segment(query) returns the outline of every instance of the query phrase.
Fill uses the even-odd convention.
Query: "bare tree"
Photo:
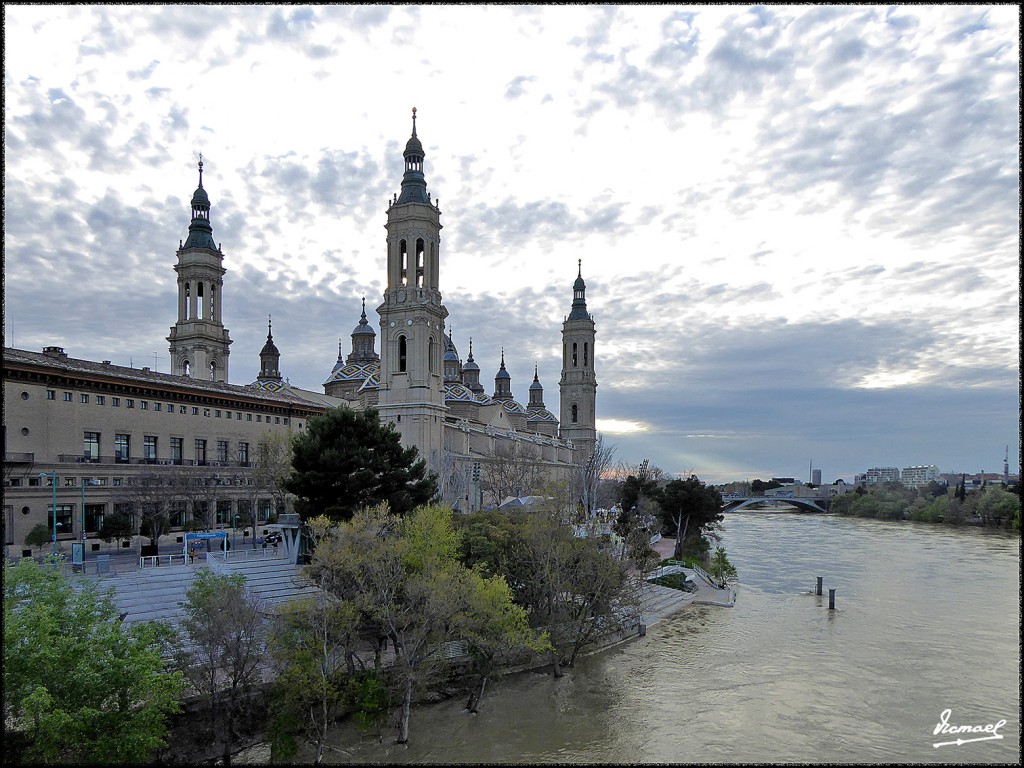
[[[282,432],[268,432],[259,440],[252,471],[254,494],[254,506],[259,494],[269,494],[274,504],[274,514],[287,510],[289,494],[285,486],[292,469],[292,449],[290,436]]]
[[[531,455],[524,445],[517,441],[497,443],[493,458],[484,461],[481,482],[482,489],[490,498],[494,506],[499,506],[507,497],[519,497],[531,494],[543,487],[547,479],[544,464]]]
[[[116,498],[117,503],[127,504],[136,518],[140,533],[144,531],[155,547],[161,537],[170,531],[170,506],[174,493],[174,486],[170,485],[171,475],[167,473],[148,471],[133,478],[128,478],[126,486],[122,486]]]
[[[588,518],[592,516],[598,505],[598,491],[602,479],[609,471],[611,467],[616,448],[605,443],[603,434],[598,434],[593,452],[585,463],[577,468],[573,475],[573,494],[582,508],[583,515]]]

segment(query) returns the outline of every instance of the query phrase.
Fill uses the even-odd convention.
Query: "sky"
[[[230,382],[255,381],[270,316],[284,374],[294,386],[320,391],[337,359],[339,339],[346,355],[364,295],[372,324],[385,287],[385,207],[400,185],[414,106],[429,191],[442,210],[441,289],[456,347],[465,360],[470,341],[489,393],[503,350],[515,397],[525,404],[536,365],[549,409],[557,413],[562,331],[580,261],[596,326],[597,428],[625,465],[642,461],[713,483],[780,476],[850,481],[870,467],[934,464],[943,472],[1001,472],[1007,445],[1011,473],[1020,467],[1020,20],[1017,6],[532,6],[4,5],[4,344],[34,351],[55,343],[73,357],[169,370],[167,334],[176,320],[176,249],[187,233],[201,152],[215,238],[224,253],[223,319],[231,334]]]

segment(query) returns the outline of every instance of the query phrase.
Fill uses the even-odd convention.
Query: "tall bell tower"
[[[403,152],[405,169],[400,192],[389,204],[387,211],[387,284],[382,303],[377,309],[380,318],[381,357],[378,407],[382,421],[393,424],[399,432],[404,446],[415,446],[429,469],[440,471],[445,418],[443,353],[445,349],[445,319],[448,314],[439,291],[440,209],[427,192],[424,174],[424,151],[416,130],[416,108],[412,112],[412,134]]]
[[[187,239],[177,252],[178,318],[168,337],[172,373],[220,382],[228,382],[229,333],[221,322],[223,277],[226,271],[223,265],[223,253],[213,240],[210,219],[210,200],[202,184],[203,163],[200,155],[199,166],[199,184],[191,200],[192,217]]]
[[[571,439],[574,444],[573,462],[580,464],[586,462],[593,453],[596,442],[596,390],[597,386],[595,368],[595,322],[587,310],[585,295],[586,287],[582,276],[580,259],[578,276],[573,287],[573,300],[571,310],[563,323],[563,363],[560,383],[560,413],[559,436],[564,439]]]

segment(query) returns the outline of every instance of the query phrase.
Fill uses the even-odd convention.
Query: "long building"
[[[117,510],[132,514],[139,526],[139,487],[154,483],[168,489],[175,537],[202,517],[204,525],[229,526],[237,520],[265,520],[282,506],[253,473],[257,454],[274,436],[300,433],[308,419],[332,407],[377,408],[383,420],[394,425],[405,446],[414,446],[439,478],[443,500],[464,511],[502,500],[485,496],[488,474],[508,461],[527,462],[551,479],[570,480],[589,459],[596,441],[596,324],[587,309],[582,264],[578,265],[570,310],[562,325],[563,358],[559,389],[559,417],[548,411],[537,370],[525,405],[515,401],[503,354],[492,395],[485,394],[471,348],[464,363],[445,324],[448,313],[441,299],[440,210],[426,190],[423,147],[417,136],[415,109],[412,133],[404,149],[401,189],[387,208],[386,288],[377,311],[382,344],[379,356],[364,304],[347,359],[340,353],[320,392],[294,386],[283,375],[270,324],[254,382],[229,384],[230,335],[222,317],[223,295],[231,290],[220,244],[214,243],[210,200],[199,161],[199,183],[191,201],[191,224],[176,253],[177,318],[169,333],[170,374],[74,358],[57,344],[36,352],[5,347],[3,356],[4,542],[9,555],[24,553],[24,537],[39,522],[55,529],[58,541],[95,539],[105,515]],[[532,490],[512,487],[515,496]]]

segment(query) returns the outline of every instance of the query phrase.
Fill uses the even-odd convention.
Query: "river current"
[[[582,660],[559,681],[534,672],[511,676],[490,686],[477,716],[465,714],[461,698],[415,709],[411,717],[409,746],[395,746],[393,730],[385,730],[383,741],[361,735],[347,722],[332,735],[324,762],[461,763],[829,762],[1020,762],[1020,537],[980,530],[794,513],[740,512],[726,515],[722,542],[738,571],[736,605],[731,608],[693,606],[650,627],[646,635]],[[978,733],[935,734],[946,709],[948,726],[978,726]],[[980,729],[1006,721],[994,730],[1004,738],[956,744],[942,743],[990,735]],[[828,588],[836,588],[836,610],[828,610]],[[823,577],[823,597],[813,595],[817,575]]]

